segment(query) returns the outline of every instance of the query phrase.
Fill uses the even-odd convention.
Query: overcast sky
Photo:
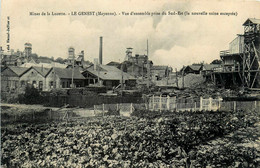
[[[26,42],[32,43],[33,48],[33,52],[41,56],[57,57],[67,58],[68,54],[68,47],[73,46],[78,54],[81,50],[85,50],[85,59],[89,60],[93,62],[93,58],[98,58],[99,50],[99,37],[103,35],[103,62],[107,63],[111,61],[122,61],[125,57],[125,52],[127,47],[133,47],[133,54],[146,54],[146,41],[149,40],[149,56],[155,65],[169,65],[178,69],[185,65],[204,61],[209,64],[212,60],[219,58],[219,51],[228,49],[228,45],[237,35],[243,33],[243,29],[242,25],[247,18],[260,18],[260,2],[252,1],[196,1],[184,1],[128,0],[124,1],[120,0],[99,0],[95,1],[81,0],[18,0],[1,0],[1,45],[6,51],[6,33],[7,16],[10,16],[10,44],[12,49],[16,49],[23,50]],[[160,12],[167,11],[210,12],[237,12],[238,16],[171,16],[167,15],[163,16],[123,16],[121,12]],[[108,12],[115,12],[122,15],[112,16],[72,16],[67,14],[74,11],[79,12],[83,11]],[[29,12],[65,12],[68,16],[29,16]]]

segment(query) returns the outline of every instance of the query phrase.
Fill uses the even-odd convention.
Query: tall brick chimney
[[[103,51],[102,50],[102,44],[103,46],[102,42],[103,44],[102,39],[102,35],[100,38],[99,54],[99,64],[103,65],[102,64],[102,58],[103,60],[102,55],[103,57],[102,53]]]

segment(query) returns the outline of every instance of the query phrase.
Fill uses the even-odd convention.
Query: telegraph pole
[[[74,88],[74,82],[73,84],[74,81],[73,77],[74,79],[74,60],[75,54],[73,53],[72,67],[72,83],[71,87]]]

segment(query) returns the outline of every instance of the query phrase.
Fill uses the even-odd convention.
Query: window
[[[39,81],[39,90],[42,90],[43,88],[43,82],[41,81]]]
[[[53,88],[54,83],[52,82],[54,81],[50,81],[50,88]]]
[[[66,87],[65,82],[62,82],[62,88],[65,88]]]
[[[37,86],[37,85],[36,81],[33,81],[32,84],[35,89]]]
[[[20,83],[21,86],[25,86],[25,81],[23,79]]]
[[[53,88],[56,88],[56,82],[53,82]]]

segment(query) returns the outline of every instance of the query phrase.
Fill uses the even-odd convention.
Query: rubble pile
[[[184,76],[184,87],[187,88],[192,87],[192,86],[201,84],[205,82],[205,78],[203,78],[203,76],[199,74],[188,74]],[[179,77],[178,80],[178,87],[182,88],[183,84],[183,80],[182,77]],[[177,86],[176,84],[175,82],[175,86]]]

